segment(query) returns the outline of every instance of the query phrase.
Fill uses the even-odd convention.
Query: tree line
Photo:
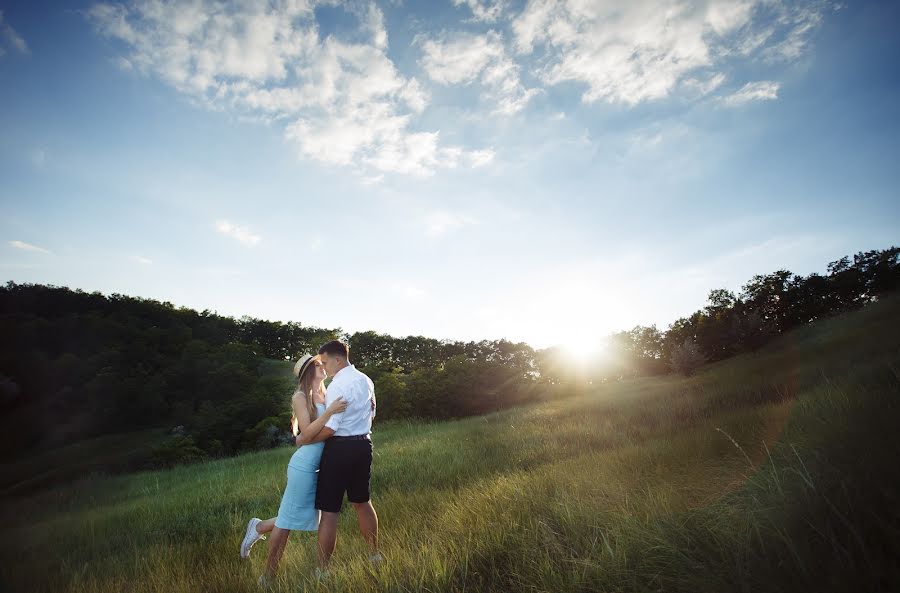
[[[605,355],[579,368],[558,348],[536,350],[527,344],[502,340],[462,342],[412,336],[397,338],[371,331],[356,333],[246,317],[238,319],[143,298],[10,282],[0,290],[0,404],[3,458],[95,436],[152,427],[167,427],[173,436],[155,452],[156,462],[163,464],[206,456],[228,455],[285,442],[290,415],[288,401],[293,388],[288,362],[336,337],[349,342],[352,362],[370,375],[376,383],[379,421],[406,418],[445,419],[484,413],[519,404],[559,396],[584,381],[600,381],[676,371],[691,374],[700,364],[756,349],[782,332],[818,319],[861,307],[900,285],[900,248],[893,248],[865,252],[830,263],[826,275],[799,276],[784,270],[753,277],[737,295],[723,288],[711,291],[705,307],[671,324],[667,330],[641,326],[612,335]]]
[[[892,247],[888,249],[859,252],[851,258],[846,256],[827,265],[827,274],[798,275],[782,269],[769,274],[757,275],[748,281],[737,294],[726,289],[711,290],[705,307],[673,322],[665,332],[653,326],[640,326],[611,336],[613,356],[601,371],[612,376],[628,376],[663,373],[673,371],[690,374],[704,362],[718,361],[740,353],[754,351],[778,335],[817,320],[863,307],[900,287],[900,248]]]

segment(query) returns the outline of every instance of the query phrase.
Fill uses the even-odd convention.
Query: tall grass
[[[711,365],[692,378],[653,378],[600,386],[582,396],[460,421],[435,424],[399,423],[377,427],[373,490],[387,563],[376,572],[369,568],[352,512],[344,511],[332,578],[322,583],[313,580],[314,535],[293,533],[275,590],[354,591],[887,591],[900,589],[900,477],[895,466],[900,452],[900,335],[900,301],[890,300],[783,337],[767,350]],[[15,591],[139,591],[144,592],[253,591],[264,560],[265,542],[258,543],[249,562],[238,559],[237,547],[248,517],[275,515],[291,450],[286,448],[170,470],[80,481],[23,499],[5,501],[3,513],[2,583]]]

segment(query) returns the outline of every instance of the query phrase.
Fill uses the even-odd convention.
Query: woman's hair
[[[324,392],[324,380],[319,383],[319,385],[314,385],[315,381],[317,364],[321,364],[317,355],[308,365],[299,380],[297,391],[303,393],[305,397],[305,401],[310,421],[317,419],[317,412],[314,399],[315,392],[320,390]],[[296,437],[299,433],[299,424],[296,415],[292,415],[291,423],[293,435]]]

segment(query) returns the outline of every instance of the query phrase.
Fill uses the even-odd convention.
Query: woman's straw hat
[[[294,376],[298,378],[302,377],[304,372],[316,357],[308,354],[301,357],[293,367]]]

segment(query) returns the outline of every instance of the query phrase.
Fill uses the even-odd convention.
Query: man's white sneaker
[[[369,561],[373,567],[377,568],[381,566],[384,561],[384,557],[379,552],[369,554]]]
[[[257,581],[257,585],[262,589],[266,591],[272,589],[272,580],[265,574],[261,574]]]
[[[330,575],[329,571],[320,567],[316,567],[314,572],[314,576],[316,580],[320,581],[328,579]]]
[[[258,518],[252,518],[248,523],[246,532],[240,547],[240,558],[248,558],[252,547],[257,541],[263,540],[267,539],[265,535],[259,533],[256,529],[257,524],[262,521]]]

